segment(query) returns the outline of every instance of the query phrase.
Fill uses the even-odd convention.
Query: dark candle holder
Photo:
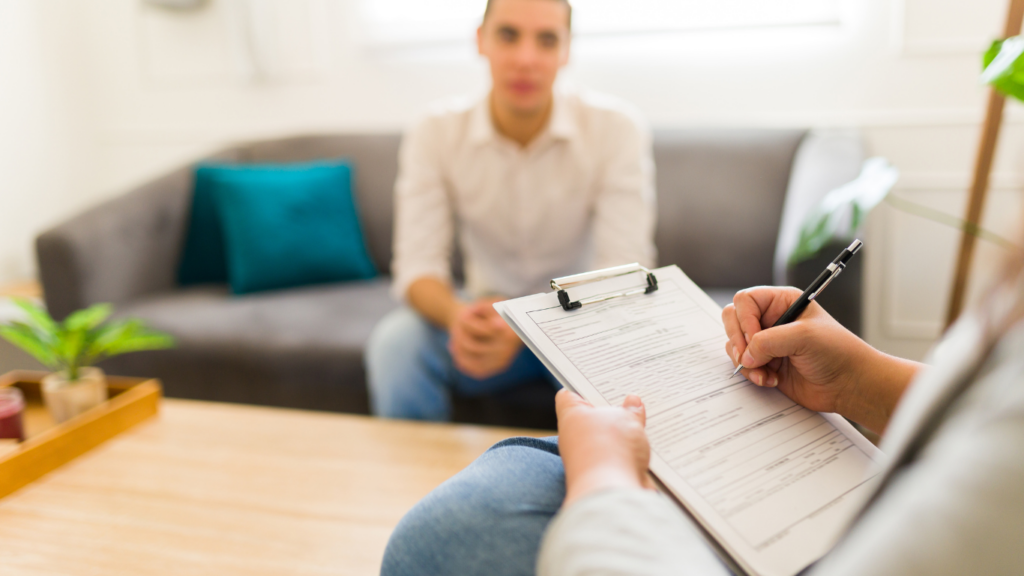
[[[23,414],[25,406],[24,398],[21,390],[13,386],[0,388],[0,439],[14,439],[20,442],[24,440]]]

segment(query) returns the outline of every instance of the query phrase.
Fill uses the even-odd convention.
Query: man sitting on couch
[[[554,91],[555,77],[568,60],[571,8],[566,0],[489,0],[477,34],[478,52],[489,60],[492,82],[490,93],[480,100],[437,110],[406,134],[402,145],[396,191],[394,294],[409,305],[382,319],[369,340],[366,363],[373,411],[385,417],[446,420],[451,416],[450,391],[472,396],[495,393],[540,378],[554,379],[491,307],[495,301],[548,290],[550,278],[637,261],[650,267],[655,262],[653,165],[649,135],[633,113],[608,98]],[[453,287],[451,272],[452,247],[457,233],[464,259],[465,297]]]

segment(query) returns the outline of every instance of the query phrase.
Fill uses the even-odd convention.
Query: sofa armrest
[[[191,166],[174,172],[91,209],[41,234],[36,240],[38,267],[47,307],[55,318],[61,319],[74,310],[99,302],[123,303],[142,295],[173,289],[177,283],[177,270],[188,221],[194,170]]]
[[[865,157],[863,142],[857,130],[813,130],[806,135],[795,156],[782,214],[773,267],[773,282],[777,285],[790,285],[804,289],[848,243],[834,241],[827,244],[817,256],[793,266],[788,265],[789,256],[798,244],[800,228],[809,213],[832,190],[857,178],[860,173]],[[863,276],[863,255],[860,255],[829,290],[824,292],[818,300],[839,322],[855,333],[860,333],[862,322],[861,283]]]
[[[787,272],[788,258],[797,245],[801,226],[809,213],[830,191],[857,178],[860,173],[865,156],[863,143],[858,130],[811,130],[804,138],[795,156],[785,199],[774,258],[773,279],[775,285],[787,285],[792,283]]]

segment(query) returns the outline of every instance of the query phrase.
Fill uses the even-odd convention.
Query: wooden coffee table
[[[133,429],[0,502],[0,571],[4,576],[41,575],[188,575],[192,576],[261,575],[377,575],[386,541],[401,516],[426,493],[461,469],[497,441],[515,435],[544,436],[550,432],[380,420],[368,417],[166,399],[158,418]]]

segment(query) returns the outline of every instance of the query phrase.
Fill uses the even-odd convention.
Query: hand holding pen
[[[903,392],[922,365],[893,357],[875,349],[840,324],[810,298],[816,292],[783,287],[756,287],[737,293],[733,302],[723,309],[722,315],[728,337],[726,351],[735,364],[744,364],[743,375],[757,386],[774,387],[798,404],[814,411],[839,413],[881,434]],[[804,309],[798,321],[781,324],[778,320],[795,307]]]
[[[844,249],[795,301],[778,318],[772,326],[772,328],[789,324],[796,320],[832,281],[840,275],[853,255],[857,253],[863,244],[860,240],[854,240],[848,248]],[[749,357],[749,352],[745,350],[750,341],[752,329],[744,330],[740,327],[745,339],[741,346],[737,346],[738,342],[729,344],[733,350],[744,349],[744,358]],[[733,377],[745,368],[741,358],[733,358],[739,363],[733,373]],[[723,312],[723,319],[728,323],[731,319],[731,315]],[[737,308],[743,304],[736,302]],[[769,310],[761,310],[762,314]]]

